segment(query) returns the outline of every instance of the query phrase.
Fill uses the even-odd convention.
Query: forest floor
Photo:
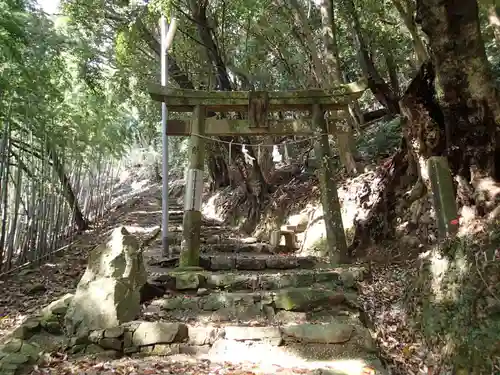
[[[131,198],[134,204],[122,204],[115,207],[95,229],[80,235],[68,249],[55,255],[51,260],[41,266],[21,270],[0,281],[0,338],[21,323],[28,316],[44,306],[67,293],[72,293],[85,269],[89,251],[103,240],[109,231],[119,225],[136,225],[142,227],[144,234],[150,233],[160,223],[160,217],[156,215],[147,217],[147,221],[138,223],[133,214],[139,207],[131,207],[138,204],[142,207],[158,203],[158,196],[146,190]],[[370,254],[386,260],[372,266],[371,278],[363,282],[360,289],[364,310],[372,323],[382,355],[393,374],[428,374],[428,369],[425,363],[427,353],[417,334],[409,329],[410,324],[404,301],[404,289],[415,273],[416,260],[411,258],[406,260],[390,255],[398,251],[396,244],[387,244],[372,249]],[[90,357],[70,358],[62,353],[54,353],[45,364],[35,369],[31,374],[129,374],[188,374],[211,375],[224,374],[228,375],[259,374],[313,374],[314,372],[302,369],[258,368],[251,364],[212,363],[205,361],[198,361],[184,357],[151,357],[144,359],[125,358],[116,360],[104,360]],[[398,262],[388,262],[392,258],[398,258]]]

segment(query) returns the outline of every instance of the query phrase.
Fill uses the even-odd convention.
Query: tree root
[[[401,150],[396,153],[385,164],[380,171],[381,177],[376,187],[372,190],[377,194],[373,204],[364,220],[354,219],[354,233],[353,240],[348,249],[349,255],[352,256],[355,250],[358,252],[370,245],[374,241],[381,240],[387,238],[392,231],[392,227],[391,223],[394,216],[395,193],[395,189],[401,177],[407,169],[408,163],[406,156],[406,147],[404,141]]]

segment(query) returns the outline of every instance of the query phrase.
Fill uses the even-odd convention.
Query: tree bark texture
[[[350,29],[358,54],[358,58],[363,74],[368,81],[368,86],[373,93],[377,100],[393,114],[399,114],[398,98],[381,76],[369,54],[367,45],[364,39],[362,27],[359,18],[358,13],[353,0],[343,0],[344,8],[346,15],[347,23],[351,30]]]
[[[436,72],[436,76],[443,93],[439,101],[443,114],[446,152],[453,172],[468,180],[489,176],[495,176],[495,156],[497,152],[497,125],[500,121],[500,98],[491,73],[480,30],[477,0],[418,0],[416,21],[421,24],[423,30],[428,36],[431,56]],[[439,142],[441,148],[443,142]]]
[[[248,193],[247,199],[250,201],[250,210],[252,213],[249,217],[249,221],[257,223],[264,200],[269,192],[269,188],[253,150],[252,144],[248,137],[241,137],[243,143],[248,145],[247,150],[250,157],[255,158],[250,168],[252,173],[247,172],[248,167],[244,161],[244,156],[240,146],[233,146],[231,153],[235,158],[231,161],[237,164]],[[205,47],[208,58],[215,70],[217,83],[216,89],[222,91],[232,91],[233,89],[227,68],[213,34],[213,30],[209,25],[207,13],[208,1],[204,0],[197,1],[191,0],[191,14],[196,23],[199,37]],[[221,160],[219,154],[212,157],[209,156],[209,165],[227,171],[228,179],[231,179],[231,175],[224,160]],[[219,179],[217,170],[211,170],[211,174],[215,184],[226,182],[226,177]],[[228,137],[221,140],[238,142],[238,140],[233,138]],[[252,177],[258,184],[251,184]]]
[[[393,158],[381,183],[379,198],[372,208],[367,220],[356,224],[356,230],[353,246],[360,246],[376,238],[384,238],[386,233],[380,231],[376,222],[386,221],[391,226],[390,216],[381,218],[382,213],[392,212],[389,207],[384,207],[384,201],[389,204],[388,194],[393,193],[397,178],[403,175],[418,177],[417,181],[402,204],[408,206],[425,195],[429,188],[429,181],[426,164],[431,156],[447,156],[452,171],[458,182],[457,187],[458,197],[462,204],[478,204],[473,189],[474,181],[486,177],[499,177],[495,163],[498,159],[497,126],[500,119],[499,97],[489,67],[480,30],[477,4],[475,0],[417,0],[417,21],[429,38],[429,49],[431,60],[421,65],[418,73],[404,93],[400,105],[403,116],[403,133],[406,158],[402,158],[400,152]]]
[[[414,14],[415,12],[413,0],[392,0],[393,4],[400,15],[406,27],[411,35],[416,57],[417,63],[417,68],[427,61],[429,57],[425,46],[422,39],[419,34],[417,25],[415,21]]]

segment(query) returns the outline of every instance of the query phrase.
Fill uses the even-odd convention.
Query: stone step
[[[197,294],[172,294],[168,296],[152,300],[141,312],[143,318],[149,320],[156,320],[160,319],[176,322],[220,323],[235,322],[257,325],[267,325],[306,321],[310,319],[317,321],[327,321],[341,317],[357,317],[359,306],[356,293],[344,291],[331,285],[327,287],[317,284],[302,288],[286,288],[275,291],[235,292],[216,291],[206,294],[207,290],[199,290]]]
[[[307,257],[301,257],[290,255],[259,254],[257,253],[242,253],[237,254],[217,255],[212,255],[204,254],[200,256],[200,265],[203,269],[212,271],[233,270],[256,270],[275,269],[279,270],[294,269],[311,269],[324,264],[320,258],[311,256]],[[149,266],[172,268],[178,266],[178,257],[168,258],[154,258],[156,254],[162,253],[149,248],[145,254],[153,258],[148,261]]]
[[[222,240],[221,242],[215,243],[210,243],[210,239],[206,239],[202,245],[200,246],[201,252],[212,253],[254,253],[273,254],[274,250],[272,246],[266,243],[261,242],[249,244],[241,243],[236,242],[231,240],[227,241]]]
[[[198,298],[194,299],[178,300],[168,303],[163,299],[156,300],[148,306],[143,306],[141,313],[141,318],[150,321],[164,321],[197,324],[212,324],[223,325],[236,323],[257,326],[273,326],[287,324],[314,323],[329,323],[334,322],[341,318],[352,319],[361,319],[357,305],[357,296],[351,293],[345,295],[343,301],[331,299],[331,300],[314,301],[314,309],[310,311],[293,311],[275,308],[272,303],[266,304],[259,301],[251,301],[243,299],[236,301],[225,301],[220,305],[214,304],[210,305],[213,301],[208,302]],[[299,305],[298,310],[306,310]]]
[[[340,321],[323,324],[293,324],[281,326],[268,326],[256,327],[237,325],[229,325],[222,327],[211,325],[196,326],[179,323],[153,322],[136,321],[124,324],[122,328],[117,328],[93,332],[89,337],[94,344],[108,350],[120,350],[129,355],[171,355],[181,353],[196,355],[200,359],[233,363],[248,362],[263,365],[277,365],[284,368],[324,369],[326,374],[360,375],[365,367],[377,368],[379,374],[384,374],[383,366],[375,355],[377,347],[369,331],[359,324]]]
[[[379,370],[378,374],[385,374],[383,367],[375,355],[377,348],[370,332],[358,322],[344,319],[322,324],[294,324],[256,327],[232,324],[224,326],[206,325],[191,325],[180,323],[136,321],[126,323],[112,328],[92,331],[67,342],[66,351],[71,354],[83,353],[94,354],[106,351],[107,355],[119,357],[123,355],[140,356],[154,355],[167,356],[183,353],[194,355],[199,359],[235,363],[247,361],[261,366],[276,365],[285,368],[324,369],[320,374],[329,374],[360,375],[365,365]],[[22,348],[25,344],[21,339],[14,339],[11,343],[7,343],[0,351]]]
[[[200,252],[213,254],[216,253],[251,253],[274,254],[273,247],[266,243],[260,243],[248,244],[236,243],[232,241],[223,242],[215,244],[207,244],[203,237],[201,238]],[[179,255],[181,251],[182,235],[181,231],[174,233],[170,233],[169,238],[169,244],[173,246],[171,250],[173,255]],[[149,245],[152,246],[161,247],[161,239],[157,239]]]
[[[293,287],[307,287],[317,283],[329,283],[346,288],[355,288],[358,281],[362,281],[367,273],[366,267],[340,267],[335,268],[304,270],[300,269],[279,271],[252,271],[212,272],[208,271],[182,272],[173,270],[159,269],[150,270],[150,280],[155,286],[159,284],[170,290],[196,290],[200,288],[211,289],[219,289],[227,291],[256,290],[272,290]]]
[[[184,214],[184,211],[182,207],[169,207],[169,223],[182,223]],[[134,218],[141,218],[141,216],[147,217],[153,215],[161,215],[161,209],[155,208],[151,211],[147,210],[139,210],[133,213]],[[223,230],[228,230],[223,227],[219,223],[212,219],[202,218],[202,225],[208,228],[213,228]]]

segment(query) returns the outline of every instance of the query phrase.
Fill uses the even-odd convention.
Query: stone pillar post
[[[459,224],[453,180],[446,157],[439,156],[429,157],[427,165],[432,192],[438,227],[439,235],[441,239],[453,236],[457,233]]]
[[[189,147],[189,168],[187,176],[185,195],[183,225],[183,239],[181,245],[181,252],[179,264],[179,268],[198,268],[199,266],[201,223],[202,216],[201,211],[203,184],[205,144],[204,139],[197,135],[204,135],[204,130],[206,111],[204,106],[196,106],[194,110],[191,125],[191,135]]]
[[[333,263],[341,263],[348,262],[347,246],[341,213],[341,208],[339,200],[335,178],[335,173],[333,161],[333,155],[329,143],[326,122],[324,116],[324,112],[318,104],[314,104],[312,110],[312,116],[314,131],[318,134],[323,134],[316,143],[315,152],[319,165],[318,169],[322,203],[327,237],[327,255]]]

